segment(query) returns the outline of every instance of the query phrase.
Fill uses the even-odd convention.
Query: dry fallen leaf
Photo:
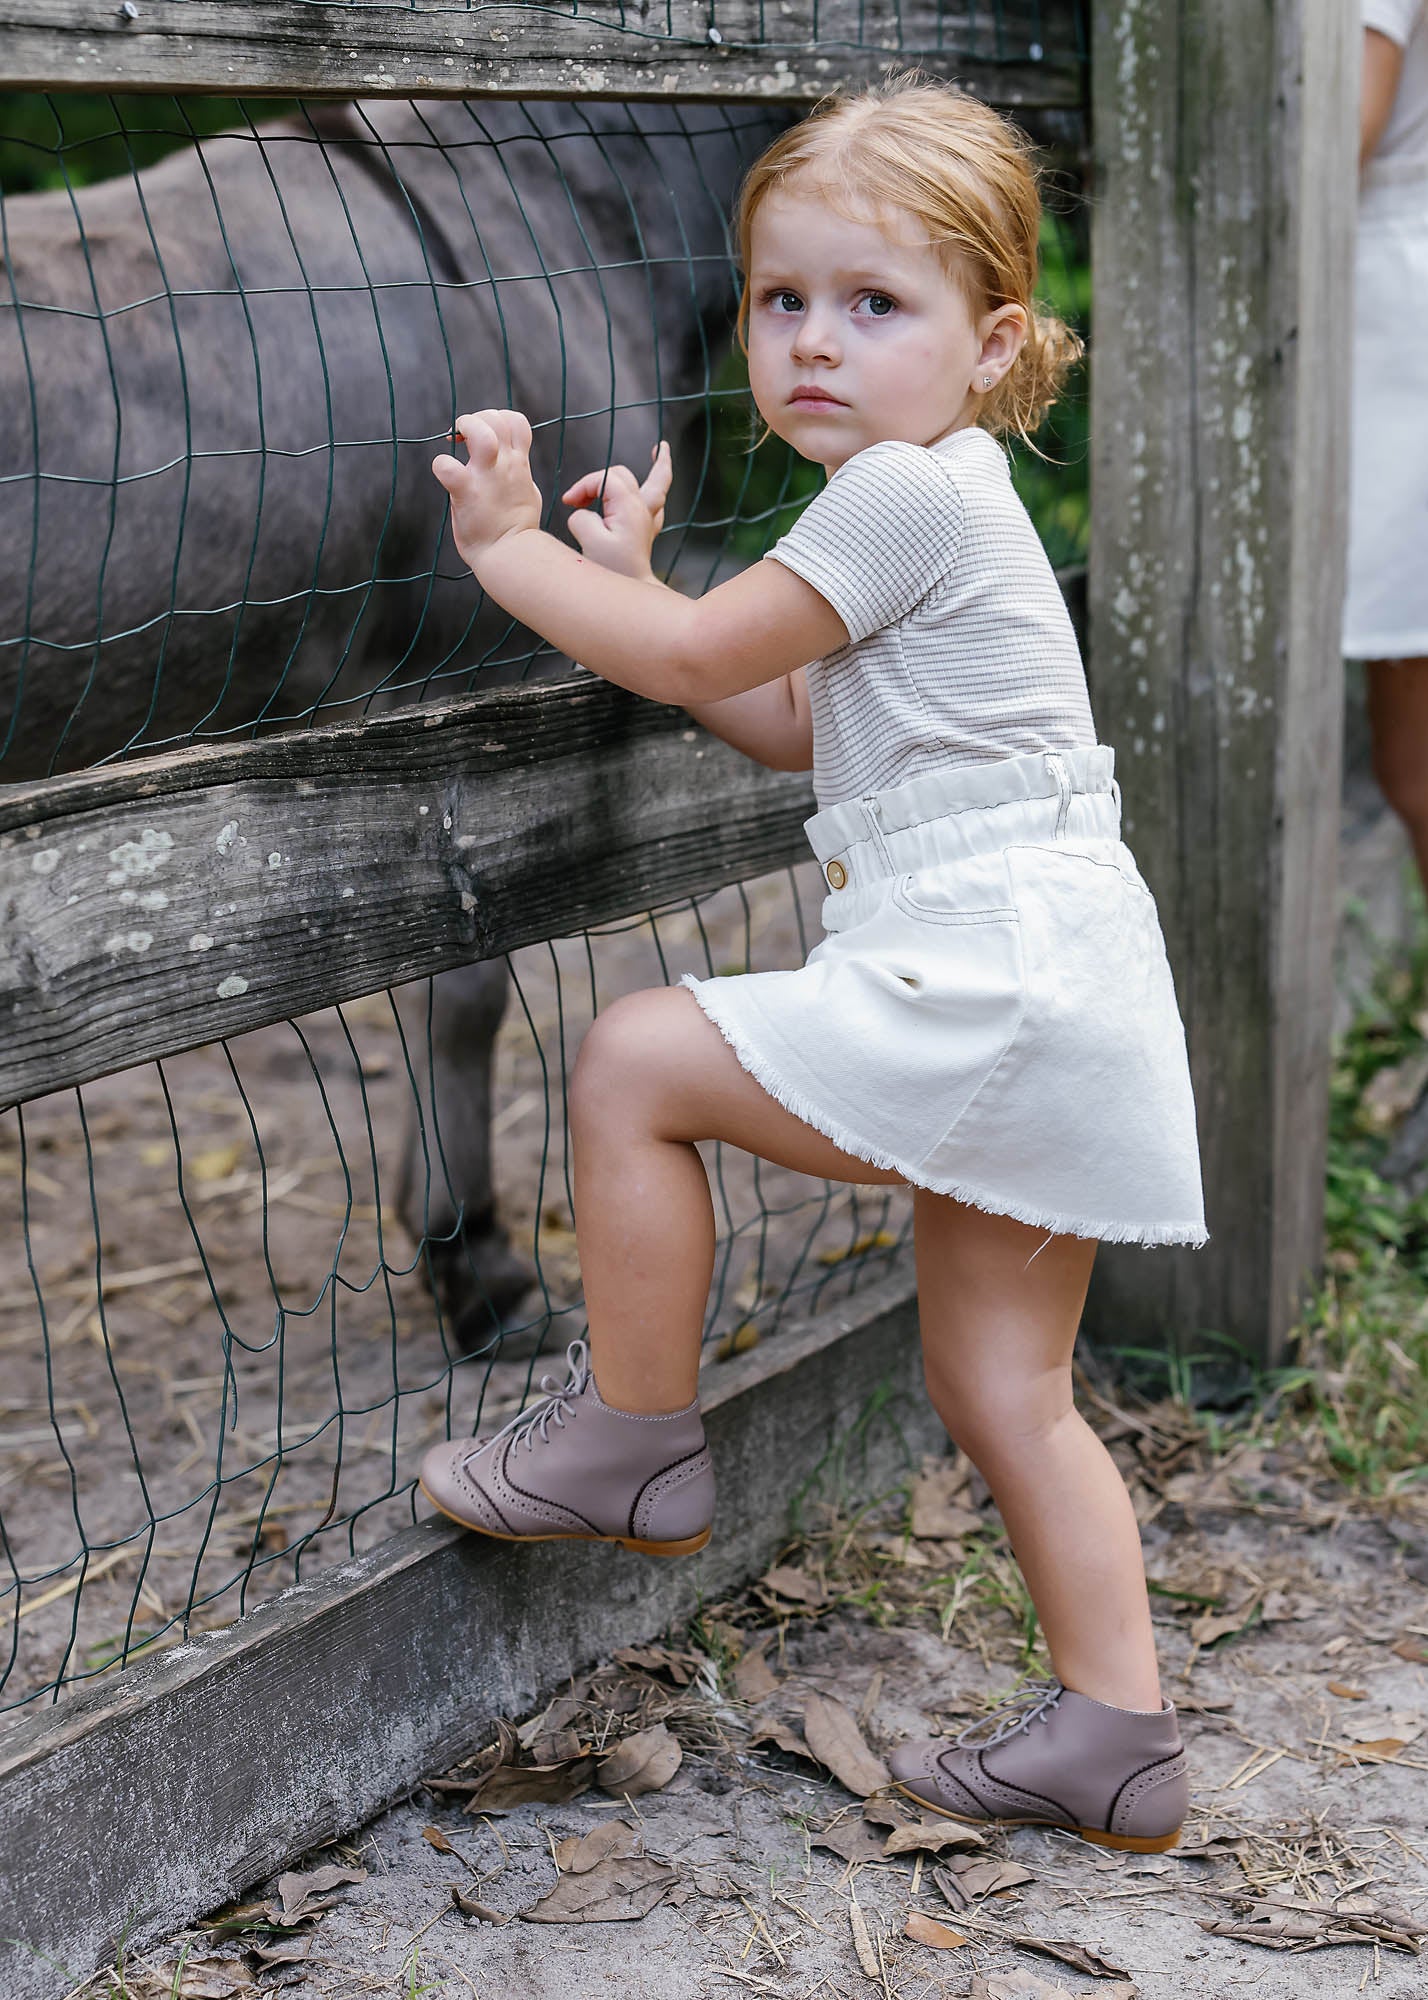
[[[973,1900],[1000,1894],[1033,1881],[1033,1873],[1017,1864],[992,1857],[954,1856],[947,1862],[933,1868],[933,1879],[953,1909],[966,1909]]]
[[[238,2000],[238,1996],[253,1995],[257,1990],[243,1966],[224,1960],[197,1962],[190,1959],[180,1971],[177,1963],[157,1968],[158,1987],[166,2000],[172,1995],[177,2000]]]
[[[967,1945],[967,1937],[923,1913],[915,1910],[909,1914],[903,1935],[910,1939],[936,1949],[954,1949]]]
[[[1075,2000],[1064,1987],[1042,1979],[1035,1972],[1014,1972],[973,1976],[968,2000]]]
[[[831,1772],[846,1789],[863,1798],[890,1785],[891,1777],[885,1765],[868,1749],[853,1713],[838,1699],[814,1693],[807,1698],[803,1714],[805,1740],[813,1756]]]
[[[1195,1619],[1190,1626],[1190,1637],[1196,1648],[1207,1648],[1221,1640],[1241,1632],[1252,1622],[1259,1607],[1259,1597],[1254,1597],[1241,1608],[1229,1613],[1205,1613]]]
[[[464,1807],[466,1813],[506,1811],[525,1804],[564,1804],[589,1788],[595,1777],[595,1758],[587,1755],[557,1763],[524,1765],[502,1762],[486,1773]]]
[[[186,1164],[189,1177],[201,1183],[211,1183],[231,1178],[245,1152],[244,1143],[236,1142],[222,1147],[206,1150],[191,1156]]]
[[[583,1836],[570,1836],[557,1844],[555,1854],[557,1866],[562,1873],[586,1874],[607,1858],[622,1858],[632,1855],[637,1851],[640,1837],[638,1829],[628,1822],[616,1819],[597,1826]]]
[[[715,1360],[727,1361],[758,1346],[762,1338],[760,1328],[751,1320],[745,1320],[729,1332],[720,1337],[715,1347]]]
[[[845,1863],[881,1861],[884,1851],[881,1836],[861,1818],[841,1818],[821,1831],[810,1835],[810,1846],[834,1853]]]
[[[661,1789],[670,1782],[682,1763],[682,1751],[677,1740],[663,1723],[625,1737],[599,1765],[597,1781],[603,1789],[617,1795],[632,1797]]]
[[[1341,1764],[1364,1760],[1379,1762],[1390,1761],[1408,1746],[1403,1739],[1391,1736],[1367,1741],[1353,1741],[1351,1748],[1339,1751],[1337,1761]]]
[[[342,1886],[364,1882],[368,1871],[335,1864],[327,1864],[305,1874],[290,1872],[281,1875],[276,1885],[279,1904],[279,1921],[285,1925],[292,1925],[331,1906],[329,1899],[332,1891]]]
[[[1389,1649],[1392,1654],[1411,1663],[1428,1665],[1428,1643],[1422,1638],[1406,1633]]]
[[[760,1581],[760,1587],[774,1596],[795,1603],[818,1606],[826,1602],[828,1593],[824,1587],[799,1568],[777,1566],[768,1571]]]
[[[653,1856],[610,1856],[585,1874],[562,1874],[552,1892],[520,1915],[525,1921],[539,1923],[569,1923],[631,1921],[645,1917],[679,1882],[678,1870]]]
[[[620,1649],[612,1656],[617,1664],[667,1673],[677,1686],[688,1686],[696,1677],[706,1663],[703,1655],[692,1651],[678,1652],[666,1646],[654,1644]]]
[[[815,1762],[809,1747],[800,1734],[789,1725],[781,1721],[774,1721],[764,1725],[750,1736],[749,1742],[752,1749],[769,1743],[789,1754]]]
[[[985,1846],[985,1836],[975,1828],[951,1820],[923,1818],[913,1823],[894,1827],[887,1838],[882,1854],[889,1857],[916,1851],[936,1853],[950,1847],[967,1848],[981,1848]]]
[[[891,1249],[897,1246],[898,1238],[888,1231],[878,1230],[861,1236],[849,1246],[820,1253],[818,1260],[820,1264],[831,1267],[851,1258],[861,1256],[878,1249]]]
[[[455,1855],[456,1851],[449,1839],[442,1830],[432,1824],[422,1828],[422,1838],[437,1851],[441,1853]]]
[[[740,1699],[751,1704],[756,1703],[775,1691],[780,1684],[778,1677],[773,1674],[761,1650],[751,1650],[743,1655],[734,1668],[733,1677],[735,1689]]]
[[[959,1454],[953,1457],[926,1460],[912,1490],[910,1516],[911,1534],[918,1539],[956,1541],[982,1525],[981,1516],[962,1500],[970,1480],[971,1466]]]
[[[1327,1684],[1328,1692],[1342,1699],[1354,1701],[1359,1701],[1367,1699],[1367,1691],[1338,1681],[1331,1681]]]
[[[1350,1742],[1378,1745],[1378,1739],[1394,1738],[1401,1748],[1416,1741],[1424,1732],[1425,1721],[1413,1711],[1377,1709],[1359,1714],[1344,1726],[1344,1734]]]

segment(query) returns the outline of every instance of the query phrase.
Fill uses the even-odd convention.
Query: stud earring
[[[983,382],[984,389],[989,389],[992,384],[992,377],[989,375],[984,375]]]

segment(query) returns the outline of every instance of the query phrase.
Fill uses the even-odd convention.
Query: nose
[[[835,313],[827,308],[810,306],[798,318],[791,352],[794,360],[802,365],[816,362],[836,363],[841,355]]]

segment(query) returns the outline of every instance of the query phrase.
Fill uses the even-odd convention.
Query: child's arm
[[[757,761],[776,770],[805,771],[813,766],[813,731],[804,671],[801,667],[782,678],[716,702],[689,704],[689,712],[709,731]]]
[[[661,441],[653,451],[651,469],[642,483],[627,467],[616,465],[585,475],[564,492],[562,501],[573,510],[567,525],[584,554],[606,568],[664,589],[652,568],[653,543],[663,524],[673,471],[668,444]],[[813,762],[812,722],[803,667],[786,676],[717,701],[689,704],[689,712],[708,730],[760,763],[781,770],[808,770]]]
[[[457,432],[468,447],[468,464],[442,454],[432,468],[450,496],[456,546],[487,593],[503,608],[589,669],[647,697],[697,708],[764,687],[847,642],[843,622],[819,593],[779,563],[764,561],[693,601],[653,580],[621,574],[564,546],[539,529],[541,503],[529,470],[530,426],[518,412],[488,411],[458,419]]]

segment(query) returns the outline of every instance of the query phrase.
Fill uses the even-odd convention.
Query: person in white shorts
[[[579,552],[542,531],[523,415],[493,410],[457,420],[469,458],[437,457],[458,549],[487,594],[558,649],[621,686],[683,705],[729,742],[776,768],[813,768],[818,810],[807,827],[828,884],[823,937],[802,969],[702,980],[630,996],[601,1013],[583,1043],[569,1102],[576,1221],[590,1338],[571,1347],[569,1380],[489,1440],[444,1443],[425,1455],[421,1485],[441,1510],[481,1532],[519,1541],[573,1535],[676,1556],[708,1541],[715,1490],[696,1394],[715,1223],[698,1141],[717,1139],[826,1180],[912,1184],[922,1335],[931,1400],[993,1490],[1041,1620],[1056,1677],[959,1740],[904,1743],[891,1756],[894,1779],[922,1803],[962,1819],[1043,1821],[1123,1849],[1172,1846],[1186,1808],[1186,1766],[1173,1707],[1161,1695],[1135,1514],[1115,1464],[1073,1407],[1072,1353],[1097,1241],[1198,1245],[1206,1236],[1186,1047],[1154,903],[1122,839],[1111,750],[1097,743],[1074,632],[996,435],[1029,433],[1054,398],[1078,345],[1059,322],[1034,311],[1040,201],[1025,142],[1002,118],[957,90],[916,80],[828,102],[755,163],[740,197],[744,331],[754,398],[764,423],[828,473],[828,483],[766,559],[694,601],[658,582],[650,564],[670,479],[663,449],[643,483],[624,467],[587,475],[565,495]]]
[[[1428,4],[1423,0],[1361,0],[1365,38],[1361,106],[1361,182],[1356,279],[1349,561],[1342,647],[1347,657],[1365,661],[1374,768],[1386,797],[1409,831],[1421,876],[1428,882],[1428,334]]]

